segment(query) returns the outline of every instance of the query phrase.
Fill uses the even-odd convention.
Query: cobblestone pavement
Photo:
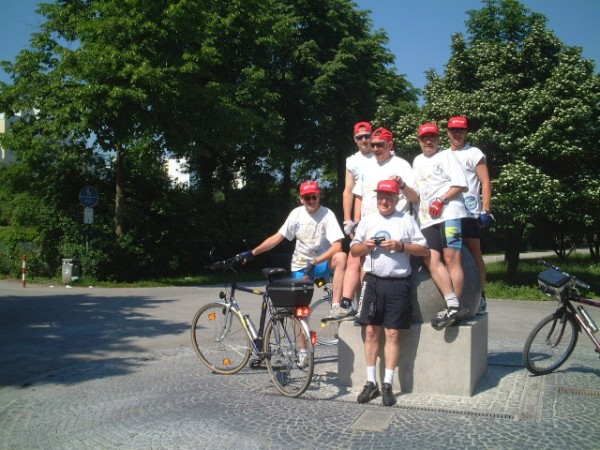
[[[379,398],[364,406],[354,401],[361,388],[347,389],[337,383],[337,347],[317,347],[315,377],[309,390],[297,400],[278,395],[265,370],[247,368],[232,376],[214,375],[198,360],[189,342],[189,322],[200,298],[210,298],[210,289],[74,290],[31,289],[6,291],[0,282],[0,381],[0,449],[113,449],[210,449],[417,448],[502,448],[599,449],[600,429],[596,423],[600,408],[600,363],[584,335],[568,362],[555,373],[542,377],[530,377],[521,363],[523,338],[543,316],[551,311],[553,304],[491,300],[488,372],[471,397],[401,393],[394,408],[382,407]]]

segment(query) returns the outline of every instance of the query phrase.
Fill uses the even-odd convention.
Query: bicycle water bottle
[[[583,317],[586,322],[592,333],[596,333],[599,329],[593,319],[584,308],[583,306],[579,305],[577,307],[578,311]]]
[[[256,340],[258,337],[258,333],[255,327],[248,314],[244,315],[244,317],[247,327],[253,340]]]

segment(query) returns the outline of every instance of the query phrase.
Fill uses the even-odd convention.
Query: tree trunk
[[[512,283],[516,282],[517,276],[516,278],[518,268],[520,252],[524,229],[523,225],[518,225],[513,229],[508,232],[505,239],[505,260],[507,263],[507,282]]]
[[[124,156],[124,150],[119,144],[116,149],[116,161],[115,165],[116,179],[115,212],[115,232],[118,237],[122,237],[125,232],[125,179]]]

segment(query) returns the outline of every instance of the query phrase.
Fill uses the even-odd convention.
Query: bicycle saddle
[[[263,268],[262,271],[263,275],[270,281],[281,278],[285,277],[286,273],[286,270],[282,268]]]

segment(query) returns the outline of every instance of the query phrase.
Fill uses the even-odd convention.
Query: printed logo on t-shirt
[[[476,211],[477,209],[477,200],[475,196],[471,195],[463,195],[465,205],[469,211]]]

